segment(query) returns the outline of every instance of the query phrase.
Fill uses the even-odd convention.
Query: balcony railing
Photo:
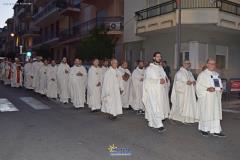
[[[36,29],[23,29],[22,31],[21,29],[20,35],[24,36],[25,35],[40,35],[40,30]]]
[[[55,10],[57,10],[63,7],[64,5],[65,4],[61,1],[55,0],[57,1],[50,2],[50,3],[46,5],[46,7],[39,12],[37,13],[33,16],[33,20],[36,21],[41,18]]]
[[[33,16],[33,20],[35,21],[41,18],[55,10],[60,10],[65,9],[69,7],[78,8],[80,8],[79,4],[77,4],[69,3],[63,0],[57,0],[53,1],[46,5],[46,7],[39,12],[37,13]]]
[[[111,29],[111,24],[114,23],[118,24],[119,25],[117,30],[121,31],[122,29],[123,31],[123,24],[122,26],[123,21],[123,17],[104,17],[100,18],[96,18],[81,24],[78,24],[70,28],[66,29],[61,32],[60,33],[60,39],[62,40],[66,40],[70,38],[81,37],[83,37],[89,35],[92,29],[96,27],[102,27],[107,30],[105,31],[110,31]]]
[[[226,0],[216,0],[216,2],[212,2],[209,0],[181,0],[182,9],[186,9],[205,8],[217,8],[221,11],[229,13],[240,16],[240,4],[236,3]],[[135,13],[137,20],[138,21],[139,21],[166,14],[177,11],[176,10],[176,1],[174,0],[173,0],[151,7],[135,12]]]

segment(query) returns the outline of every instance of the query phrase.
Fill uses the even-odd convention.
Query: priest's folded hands
[[[214,87],[210,87],[206,89],[208,90],[207,91],[211,92],[215,92],[215,88]]]
[[[65,73],[68,74],[70,72],[67,70],[65,70]]]
[[[55,79],[53,78],[50,80],[55,81]]]
[[[83,76],[84,75],[80,72],[79,72],[75,75],[79,76]]]
[[[160,80],[160,84],[165,84],[165,80],[163,78],[161,79]]]
[[[98,87],[101,86],[101,82],[98,82],[96,86]]]

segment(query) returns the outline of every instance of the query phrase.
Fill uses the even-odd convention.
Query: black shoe
[[[161,128],[158,128],[158,132],[162,133],[166,131],[167,130],[163,127],[159,127]]]
[[[214,133],[213,136],[223,138],[227,137],[226,136],[225,134],[221,132],[222,133]]]
[[[137,113],[142,115],[142,114],[146,113],[142,110],[138,110]]]
[[[110,115],[109,118],[111,120],[116,120],[117,118],[117,116]]]
[[[91,110],[91,113],[95,113],[100,111],[99,110]]]
[[[209,135],[209,133],[207,132],[201,131],[201,135],[205,137],[208,137]]]

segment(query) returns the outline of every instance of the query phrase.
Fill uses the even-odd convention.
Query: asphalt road
[[[132,111],[124,111],[124,115],[114,121],[107,119],[107,115],[100,113],[91,113],[88,108],[77,111],[70,105],[64,105],[24,89],[16,89],[0,84],[0,99],[6,99],[16,107],[19,111],[11,112],[0,112],[0,160],[110,160],[114,159],[121,160],[212,160],[240,160],[240,113],[224,113],[224,119],[221,123],[227,137],[223,138],[210,137],[206,138],[201,136],[197,129],[197,124],[193,125],[186,125],[178,123],[174,124],[169,121],[163,122],[168,130],[163,133],[159,133],[155,130],[147,127],[147,124],[142,115],[137,115]],[[108,147],[113,144],[118,147],[127,149],[132,154],[129,156],[111,156]],[[44,109],[39,109],[32,103],[27,103],[22,100],[23,97],[29,97],[42,104],[48,107]]]

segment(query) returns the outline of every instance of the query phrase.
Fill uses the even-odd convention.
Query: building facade
[[[103,1],[91,0],[35,0],[33,2],[33,21],[32,19],[33,26],[40,28],[40,36],[35,38],[33,42],[33,50],[37,52],[45,52],[48,56],[59,60],[63,57],[68,57],[72,62],[77,53],[76,48],[82,38],[83,39],[90,35],[90,31],[96,26],[103,25],[108,31],[108,35],[111,36],[117,37],[118,41],[115,50],[115,55],[121,58],[121,53],[123,53],[123,32],[122,28],[123,20],[123,0],[105,0]],[[110,28],[114,23],[116,28]]]
[[[190,60],[192,63],[192,68],[196,73],[200,72],[208,57],[216,58],[219,71],[222,77],[231,78],[239,78],[240,72],[239,68],[240,50],[239,42],[240,36],[240,1],[236,0],[218,0],[214,1],[208,0],[181,0],[182,9],[181,46],[181,53],[178,55],[176,44],[176,26],[178,22],[178,9],[176,9],[176,0],[125,0],[124,5],[124,21],[125,26],[124,35],[125,56],[129,61],[133,62],[138,59],[144,59],[151,62],[153,52],[160,51],[163,55],[163,57],[174,71],[179,67],[184,60]]]

